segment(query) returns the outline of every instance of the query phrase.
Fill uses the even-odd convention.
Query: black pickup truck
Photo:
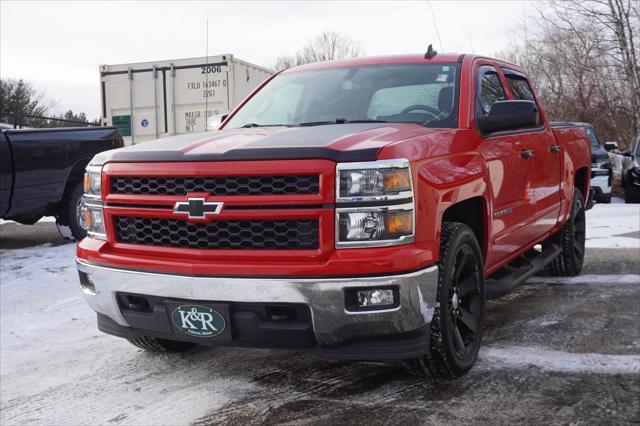
[[[79,240],[86,235],[83,225],[83,178],[86,166],[94,155],[103,151],[123,147],[123,138],[117,129],[110,127],[92,127],[90,128],[74,128],[19,130],[2,130],[0,134],[0,218],[14,221],[24,224],[33,224],[43,216],[54,216],[62,234]]]

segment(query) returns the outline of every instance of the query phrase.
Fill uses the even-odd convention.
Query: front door
[[[490,213],[492,232],[491,249],[488,254],[486,263],[489,267],[511,256],[514,252],[532,239],[531,212],[534,202],[532,179],[532,160],[523,153],[531,148],[521,134],[503,134],[497,135],[484,135],[478,149],[485,159],[489,170],[491,192],[493,209]],[[476,117],[488,114],[494,102],[507,100],[506,92],[494,66],[484,65],[478,68],[476,83],[476,104],[475,113]]]
[[[531,213],[533,220],[531,227],[532,236],[535,240],[550,230],[557,224],[560,210],[561,153],[560,148],[550,127],[545,125],[541,117],[539,117],[540,126],[528,132],[519,134],[520,140],[531,150],[533,156],[529,158],[531,170],[531,185],[533,190],[534,204]],[[519,72],[507,69],[502,69],[505,79],[510,90],[512,99],[519,100],[527,100],[536,102],[533,92],[525,76]]]

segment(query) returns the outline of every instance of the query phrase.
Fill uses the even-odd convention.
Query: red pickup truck
[[[585,201],[589,197],[590,143],[582,127],[552,127],[520,66],[474,55],[430,54],[423,55],[359,58],[290,68],[267,80],[224,120],[219,131],[178,136],[98,154],[87,169],[86,192],[88,236],[77,245],[77,261],[82,289],[90,306],[97,312],[99,329],[150,351],[181,351],[197,345],[244,346],[309,350],[330,358],[357,360],[403,360],[419,373],[453,377],[466,373],[476,361],[483,330],[486,296],[502,292],[544,269],[555,275],[577,275],[582,267],[585,243]]]

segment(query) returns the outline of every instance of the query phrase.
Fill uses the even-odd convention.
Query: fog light
[[[357,291],[357,302],[359,307],[379,306],[384,305],[395,305],[393,290],[389,289],[372,289],[370,290],[361,290]]]
[[[79,272],[79,276],[81,287],[83,292],[88,294],[95,295],[96,293],[95,285],[94,284],[87,273],[81,271],[77,271]]]

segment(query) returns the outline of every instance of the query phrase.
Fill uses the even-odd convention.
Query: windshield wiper
[[[278,127],[282,126],[286,127],[290,127],[292,125],[282,124],[263,124],[251,123],[247,123],[243,125],[242,124],[241,128],[245,128],[262,127]]]
[[[343,118],[338,118],[332,121],[324,121],[310,122],[300,123],[299,126],[316,126],[320,125],[341,124],[364,123],[387,123],[383,120],[367,119],[362,119],[350,120]]]

